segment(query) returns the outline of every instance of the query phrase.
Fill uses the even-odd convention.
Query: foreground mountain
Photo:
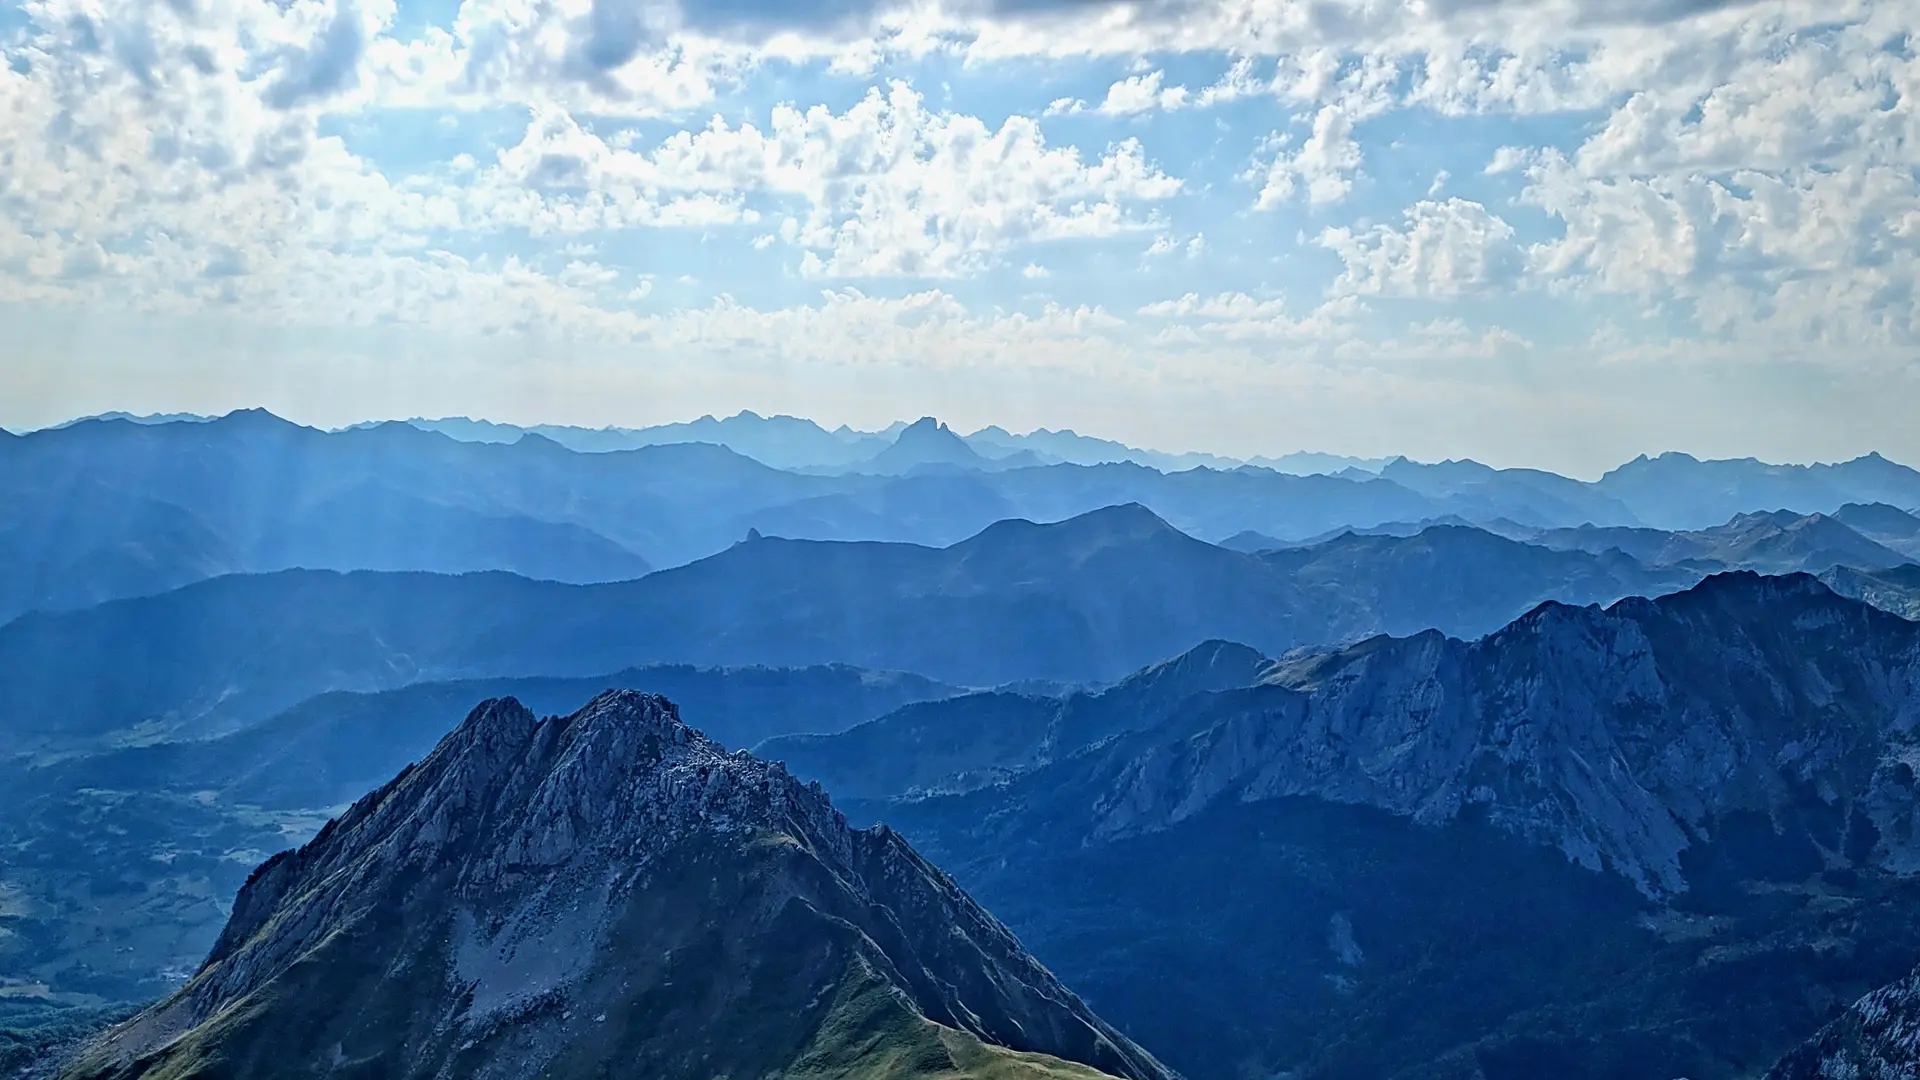
[[[1170,1077],[1151,1057],[1095,1017],[984,911],[890,830],[852,831],[817,789],[745,754],[731,754],[685,726],[662,698],[611,691],[568,718],[540,720],[512,699],[484,703],[424,761],[360,801],[307,845],[263,863],[239,895],[229,925],[198,974],[178,993],[104,1036],[69,1065],[67,1077],[298,1076],[320,1061],[372,1077],[600,1077],[613,1067],[635,1075],[696,1078],[730,1075],[847,1076]]]
[[[377,691],[418,682],[539,675],[580,677],[652,663],[800,666],[838,662],[983,688],[1026,679],[1106,683],[1211,638],[1241,642],[1265,654],[1435,626],[1462,636],[1487,633],[1544,599],[1597,603],[1691,584],[1690,572],[1646,572],[1621,556],[1547,551],[1466,529],[1432,529],[1416,537],[1345,538],[1315,547],[1254,556],[1204,544],[1134,504],[1051,524],[1007,520],[949,548],[752,538],[715,557],[633,581],[577,587],[492,573],[461,576],[299,572],[216,579],[166,594],[62,615],[29,615],[0,628],[0,694],[11,706],[1,721],[17,752],[85,743],[206,736],[248,725],[326,690]]]
[[[686,720],[729,745],[745,746],[774,734],[855,726],[911,702],[951,694],[955,689],[914,676],[841,667],[717,669],[656,666],[585,679],[530,678],[423,684],[378,694],[327,693],[311,699],[242,732],[208,741],[163,743],[63,759],[37,768],[0,765],[0,948],[0,978],[20,979],[7,1002],[18,1010],[62,1011],[96,1002],[141,1002],[170,991],[199,964],[227,918],[225,905],[255,862],[288,843],[306,840],[334,812],[427,754],[483,698],[513,696],[541,714],[566,712],[608,686],[628,686],[673,697]]]
[[[850,807],[856,817],[892,822],[1002,915],[1044,961],[1100,1002],[1102,1012],[1195,1078],[1507,1080],[1649,1076],[1736,1080],[1756,1074],[1863,994],[1920,964],[1920,835],[1913,829],[1920,792],[1909,764],[1920,725],[1920,626],[1831,593],[1812,578],[1727,574],[1660,600],[1626,599],[1605,610],[1548,604],[1477,643],[1429,633],[1281,660],[1242,688],[1202,691],[1138,727],[954,794],[912,793]],[[960,715],[965,730],[990,729],[990,718]]]
[[[202,741],[166,742],[71,758],[18,772],[10,791],[0,795],[0,808],[19,798],[82,789],[168,791],[218,796],[220,801],[289,810],[335,807],[351,800],[425,754],[464,716],[473,700],[511,696],[540,713],[562,712],[606,686],[630,686],[674,699],[687,719],[723,745],[750,746],[771,738],[805,732],[833,733],[887,715],[906,705],[953,696],[960,689],[912,674],[831,665],[803,668],[699,668],[688,665],[653,665],[585,678],[532,677],[429,682],[377,693],[322,692],[240,732]]]

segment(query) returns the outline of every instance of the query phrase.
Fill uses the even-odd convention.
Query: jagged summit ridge
[[[1120,836],[1168,827],[1224,800],[1257,801],[1300,795],[1379,807],[1420,822],[1442,823],[1477,805],[1497,825],[1593,869],[1615,871],[1655,897],[1688,889],[1682,853],[1712,838],[1729,813],[1774,814],[1812,790],[1844,816],[1856,813],[1877,839],[1867,861],[1903,873],[1920,861],[1908,815],[1920,795],[1903,760],[1920,729],[1920,627],[1836,594],[1807,574],[1773,578],[1737,571],[1657,600],[1627,599],[1605,609],[1546,603],[1484,640],[1464,642],[1431,632],[1408,638],[1376,638],[1342,651],[1279,664],[1232,708],[1179,742],[1115,747],[1080,766],[1098,779],[1093,836]]]
[[[512,698],[485,702],[423,760],[359,801],[299,850],[274,857],[252,874],[205,966],[178,994],[103,1037],[71,1069],[72,1077],[217,1076],[194,1065],[209,1059],[247,1075],[289,1075],[290,1063],[344,1056],[368,1062],[382,1077],[600,1077],[615,1062],[629,1074],[699,1080],[712,1075],[834,1075],[826,1063],[857,1060],[899,1043],[936,1073],[985,1054],[1043,1054],[1135,1080],[1170,1077],[1154,1059],[1100,1021],[959,888],[889,829],[851,830],[821,789],[745,752],[731,752],[687,726],[664,697],[610,690],[570,716],[540,719]],[[884,1030],[879,1044],[847,1033]]]
[[[637,874],[665,849],[698,831],[727,835],[757,828],[780,829],[841,862],[850,856],[849,829],[818,786],[805,787],[778,765],[730,752],[684,724],[666,698],[629,691],[609,691],[570,717],[539,719],[512,697],[483,703],[421,763],[361,800],[301,849],[269,859],[248,881],[202,972],[210,976],[200,994],[210,1001],[245,992],[251,982],[307,949],[341,920],[354,918],[369,883],[451,862],[460,868],[455,893],[484,908],[491,897],[530,886],[539,894],[561,894],[616,863]],[[515,996],[532,997],[553,988],[534,979]],[[538,920],[522,920],[530,932]]]

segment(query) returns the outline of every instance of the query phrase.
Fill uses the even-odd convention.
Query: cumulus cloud
[[[1318,206],[1339,202],[1349,194],[1360,171],[1362,152],[1353,135],[1353,120],[1341,107],[1330,105],[1321,109],[1314,118],[1311,135],[1295,150],[1289,150],[1285,136],[1276,136],[1270,143],[1275,153],[1271,162],[1251,175],[1262,183],[1255,202],[1256,209],[1267,210],[1286,204],[1303,192],[1310,204]]]
[[[1148,226],[1135,208],[1174,196],[1182,183],[1148,160],[1138,140],[1121,141],[1092,161],[1072,147],[1051,147],[1033,119],[1014,115],[994,129],[975,117],[929,109],[920,94],[904,83],[875,90],[847,110],[775,108],[764,130],[751,123],[734,126],[717,119],[702,130],[681,132],[649,151],[617,148],[560,112],[537,117],[520,144],[502,152],[494,175],[500,186],[538,196],[524,203],[557,228],[573,230],[649,222],[666,208],[704,199],[721,222],[750,194],[763,194],[801,207],[788,239],[808,251],[804,269],[822,276],[954,276],[978,271],[1015,245],[1068,238],[1101,237]]]
[[[1187,103],[1191,94],[1185,86],[1164,86],[1164,72],[1156,70],[1146,74],[1132,76],[1112,84],[1097,111],[1105,114],[1125,116],[1156,110],[1176,110]]]
[[[1793,340],[1911,345],[1920,340],[1920,245],[1920,185],[1911,169],[1875,165],[1798,169],[1776,174],[1741,169],[1725,175],[1592,176],[1551,152],[1529,170],[1525,199],[1562,222],[1562,236],[1536,245],[1531,254],[1541,273],[1582,288],[1638,296],[1652,305],[1670,297],[1691,303],[1703,330],[1742,337],[1789,337]]]
[[[1773,0],[1749,5],[1687,0],[1413,0],[1054,2],[1047,0],[849,0],[784,8],[752,0],[466,0],[447,23],[396,34],[391,0],[30,0],[24,28],[0,47],[0,294],[12,300],[235,314],[277,321],[543,329],[613,340],[792,350],[791,334],[856,335],[855,320],[875,320],[865,356],[930,349],[953,362],[1041,349],[1111,366],[1122,345],[1228,353],[1232,342],[1340,342],[1345,354],[1504,355],[1533,343],[1450,316],[1399,331],[1360,333],[1360,298],[1501,297],[1563,306],[1578,326],[1595,301],[1622,320],[1638,302],[1664,334],[1684,318],[1704,337],[1766,351],[1817,342],[1835,363],[1870,354],[1910,363],[1920,326],[1920,107],[1912,7],[1881,0]],[[1055,275],[1048,294],[1089,299],[1020,315],[980,315],[919,280],[993,274],[1014,293],[1058,263],[1034,245],[1107,240],[1122,259],[1141,251],[1192,276],[1193,294],[1114,316],[1093,302],[1107,283]],[[718,303],[636,321],[635,301],[664,302],[617,253],[671,243],[727,245],[755,289],[814,290],[804,279],[870,279],[803,305]],[[1257,209],[1312,208],[1324,253],[1288,269],[1331,297],[1320,308],[1289,310],[1269,293],[1264,268],[1284,258],[1270,216],[1244,215],[1249,188]],[[1085,59],[986,117],[956,110],[937,78],[1001,80],[996,57]],[[474,135],[440,163],[389,164],[414,108],[441,111],[439,132],[497,131],[500,116],[525,117],[505,139]],[[785,104],[785,73],[824,70],[850,92]],[[1432,127],[1435,138],[1401,147],[1384,135]],[[1129,119],[1179,109],[1186,126]],[[1472,126],[1459,158],[1449,135]]]
[[[317,24],[312,38],[303,44],[282,50],[279,71],[269,82],[261,98],[272,107],[284,109],[308,102],[325,99],[357,85],[369,38],[380,31],[393,15],[390,3],[381,6],[384,10],[352,0],[335,0],[329,9],[328,4],[306,0],[289,8],[290,13],[303,16]]]
[[[1526,260],[1511,225],[1476,202],[1453,198],[1443,201],[1422,200],[1405,211],[1402,226],[1377,225],[1370,229],[1328,228],[1319,236],[1319,244],[1339,255],[1346,267],[1333,286],[1336,292],[1406,296],[1449,297],[1513,285],[1523,274]]]

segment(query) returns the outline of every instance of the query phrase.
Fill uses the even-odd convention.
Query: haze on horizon
[[[1536,466],[1589,477],[1643,452],[1790,461],[1920,457],[1920,120],[1915,8],[1879,0],[1266,3],[1262,0],[991,4],[946,0],[811,5],[495,0],[0,0],[0,410],[0,424],[17,431],[102,411],[218,413],[255,405],[318,427],[418,415],[629,428],[749,409],[868,429],[931,413],[960,430],[1066,428],[1139,446],[1247,457],[1302,450]]]

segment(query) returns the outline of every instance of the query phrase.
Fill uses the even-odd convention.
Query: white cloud
[[[392,0],[28,0],[28,28],[0,45],[0,295],[27,304],[243,318],[293,325],[448,327],[779,354],[805,349],[785,337],[817,329],[876,358],[930,348],[948,363],[1011,363],[1023,348],[1110,372],[1129,361],[1206,366],[1313,354],[1306,343],[1339,343],[1339,357],[1511,355],[1543,346],[1452,313],[1401,331],[1361,318],[1360,295],[1554,305],[1582,349],[1599,312],[1626,325],[1616,357],[1788,358],[1912,367],[1920,340],[1920,79],[1914,7],[1885,0],[1770,0],[1724,5],[1678,0],[1360,0],[1006,4],[952,0],[776,7],[555,0],[467,0],[447,25],[395,34]],[[1016,316],[970,312],[944,291],[881,297],[843,289],[804,305],[795,272],[815,278],[952,278],[999,268],[1035,279],[1054,261],[1035,244],[1120,237],[1110,251],[1177,257],[1193,295],[1121,321],[1093,304],[1109,283],[1056,270],[1048,294],[1085,301]],[[1334,297],[1317,309],[1293,313],[1263,290],[1297,222],[1244,216],[1246,190],[1231,175],[1250,159],[1257,207],[1313,206],[1322,254],[1287,265],[1286,287]],[[660,265],[755,299],[636,319]],[[825,69],[834,106],[774,105]],[[984,88],[995,91],[991,117],[954,111]],[[1178,109],[1190,125],[1126,123],[1125,118]],[[1275,109],[1298,127],[1256,149]],[[502,115],[528,119],[503,145],[489,140]],[[1382,300],[1380,317],[1436,306]],[[673,261],[708,242],[716,258]]]
[[[853,288],[824,291],[815,305],[759,310],[724,296],[708,307],[682,310],[641,320],[640,338],[654,348],[692,355],[737,356],[759,365],[791,361],[833,365],[883,365],[933,369],[1002,368],[1010,370],[1058,370],[1084,374],[1101,370],[1115,358],[1131,353],[1128,346],[1109,335],[1125,323],[1099,307],[1047,304],[1038,314],[975,315],[946,291],[928,290],[893,298],[872,296]]]
[[[1289,152],[1284,136],[1273,141],[1274,158],[1262,171],[1257,169],[1252,175],[1263,183],[1254,203],[1257,209],[1268,210],[1288,203],[1303,189],[1309,203],[1318,206],[1340,202],[1352,191],[1354,179],[1359,173],[1363,153],[1352,135],[1352,118],[1338,106],[1328,105],[1315,115],[1311,136],[1295,151]]]
[[[1281,299],[1260,301],[1244,293],[1230,292],[1208,297],[1189,292],[1176,299],[1154,302],[1140,308],[1138,314],[1153,317],[1193,317],[1215,320],[1240,320],[1271,317],[1280,314],[1286,306]]]
[[[659,223],[680,206],[685,220],[721,223],[751,214],[741,200],[752,192],[797,201],[806,208],[789,235],[808,252],[802,268],[811,275],[944,277],[976,272],[1016,245],[1067,238],[1107,236],[1148,225],[1135,207],[1176,195],[1182,184],[1148,161],[1138,140],[1119,142],[1090,162],[1072,147],[1051,147],[1033,119],[1014,115],[994,129],[973,116],[930,110],[919,93],[897,82],[884,93],[876,88],[845,112],[777,106],[765,131],[750,123],[735,127],[718,118],[698,132],[681,132],[648,152],[617,148],[560,112],[536,118],[520,145],[501,153],[495,177],[503,202],[523,210],[522,219],[565,231]]]
[[[1187,103],[1190,93],[1185,86],[1163,86],[1164,72],[1156,70],[1144,75],[1132,76],[1111,85],[1097,111],[1109,115],[1125,116],[1151,111],[1156,109],[1170,111],[1178,109]]]
[[[1595,291],[1634,295],[1656,305],[1669,298],[1688,301],[1702,330],[1747,339],[1888,345],[1920,343],[1920,183],[1910,168],[1858,165],[1832,169],[1796,169],[1776,175],[1741,169],[1721,179],[1697,174],[1647,177],[1591,176],[1551,153],[1529,170],[1525,199],[1562,221],[1563,235],[1534,247],[1531,257],[1541,273]]]
[[[1049,271],[1046,267],[1033,263],[1029,263],[1021,271],[1023,277],[1030,280],[1043,279],[1051,276]]]
[[[1205,348],[1221,342],[1285,341],[1326,347],[1352,338],[1356,331],[1354,320],[1364,310],[1353,297],[1336,298],[1301,317],[1289,316],[1285,302],[1279,298],[1260,300],[1242,292],[1228,292],[1207,296],[1191,292],[1174,299],[1146,304],[1137,311],[1142,317],[1170,321],[1151,339],[1160,346],[1179,348]]]
[[[1404,212],[1404,228],[1379,225],[1370,229],[1328,228],[1319,236],[1318,244],[1340,255],[1346,268],[1333,285],[1335,292],[1434,297],[1454,296],[1515,284],[1524,270],[1524,256],[1516,242],[1513,227],[1478,203],[1452,197],[1444,202],[1420,201]]]

